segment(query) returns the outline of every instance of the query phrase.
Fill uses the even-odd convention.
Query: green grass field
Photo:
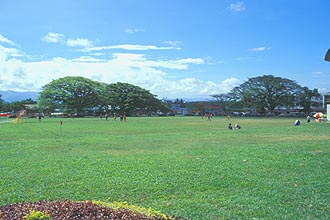
[[[293,127],[294,118],[230,118],[233,124],[238,123],[242,126],[241,130],[227,130],[228,119],[216,117],[210,122],[199,117],[153,117],[149,118],[128,118],[127,122],[90,118],[78,119],[64,118],[62,127],[57,118],[45,118],[40,122],[36,119],[28,119],[17,124],[4,122],[9,119],[0,119],[0,206],[20,202],[43,200],[69,199],[74,201],[99,200],[106,202],[123,201],[143,207],[151,207],[166,214],[179,216],[195,220],[220,219],[327,219],[330,215],[330,123],[317,123],[313,121],[308,125],[302,118],[302,126]]]

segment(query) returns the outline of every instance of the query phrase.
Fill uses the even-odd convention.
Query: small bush
[[[168,216],[158,211],[151,208],[145,208],[134,205],[130,205],[126,202],[117,202],[115,201],[110,203],[99,201],[93,201],[94,204],[102,206],[107,207],[114,209],[121,209],[128,210],[134,213],[137,213],[145,215],[149,217],[158,217],[162,219],[169,219],[167,220],[175,219],[174,217]]]
[[[50,219],[50,215],[48,214],[43,213],[43,212],[32,210],[29,215],[24,216],[24,219],[31,220],[48,220]]]

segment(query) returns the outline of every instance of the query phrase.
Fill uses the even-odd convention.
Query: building
[[[323,94],[322,97],[322,108],[325,109],[326,109],[328,103],[329,105],[330,103],[330,92]]]

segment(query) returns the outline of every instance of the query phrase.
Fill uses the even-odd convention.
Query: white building
[[[328,93],[326,93],[322,95],[322,106],[325,110],[327,108],[327,104],[330,104],[330,92]]]

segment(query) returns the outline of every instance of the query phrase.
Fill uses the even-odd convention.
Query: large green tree
[[[231,98],[246,107],[256,108],[259,111],[273,111],[276,107],[285,106],[294,106],[295,101],[297,96],[301,93],[301,87],[294,81],[289,79],[278,77],[271,75],[266,75],[250,78],[239,86],[234,88],[230,93]]]
[[[313,106],[317,104],[317,102],[313,101],[312,97],[320,97],[320,95],[317,89],[310,90],[308,87],[303,87],[299,97],[299,103],[302,108],[303,106],[304,112],[309,113],[311,110],[312,106]]]
[[[117,83],[109,84],[106,88],[106,95],[111,111],[116,112],[130,114],[134,112],[139,111],[150,113],[154,111],[160,110],[165,107],[160,100],[156,98],[157,97],[149,92],[149,91],[137,86],[131,84],[118,82]]]
[[[219,94],[211,95],[211,97],[215,98],[219,103],[224,113],[225,111],[226,113],[226,107],[230,102],[230,98],[229,94],[225,93],[221,93]]]
[[[67,76],[67,77],[60,78],[52,81],[43,87],[38,97],[38,101],[40,108],[45,109],[53,110],[57,108],[65,108],[70,110],[79,114],[83,111],[84,108],[91,108],[97,106],[100,102],[101,96],[104,91],[104,87],[101,83],[82,77]]]

